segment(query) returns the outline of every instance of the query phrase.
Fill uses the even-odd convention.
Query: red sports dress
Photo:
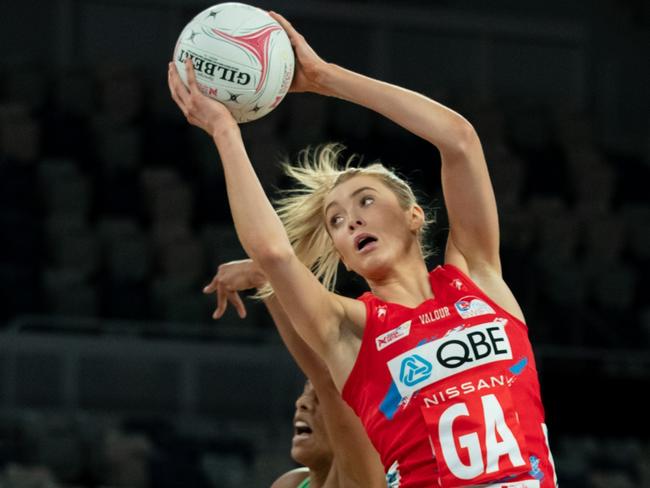
[[[361,419],[370,438],[380,454],[386,471],[388,488],[419,488],[481,486],[519,488],[549,488],[557,486],[552,458],[548,445],[535,363],[525,324],[499,307],[456,267],[445,264],[428,273],[434,298],[427,300],[414,309],[381,300],[369,292],[359,298],[366,304],[367,318],[362,344],[357,359],[343,390],[343,397]]]

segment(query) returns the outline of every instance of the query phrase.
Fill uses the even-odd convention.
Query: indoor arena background
[[[168,94],[166,70],[175,40],[186,21],[211,3],[177,0],[4,0],[0,1],[0,487],[264,487],[292,465],[289,455],[294,401],[304,379],[281,344],[263,307],[248,300],[249,318],[241,321],[231,309],[218,323],[210,319],[215,300],[200,293],[220,262],[244,257],[232,228],[217,152],[208,136],[187,124]],[[650,65],[648,59],[650,8],[644,0],[560,1],[284,1],[256,3],[286,15],[326,60],[426,93],[465,115],[476,126],[488,159],[500,209],[504,275],[525,311],[539,367],[550,438],[561,485],[572,488],[650,487],[650,406],[645,396],[650,388]],[[268,190],[285,184],[276,162],[308,145],[337,140],[369,161],[379,158],[412,180],[439,221],[432,242],[445,235],[436,150],[371,112],[337,100],[290,94],[271,115],[242,127],[251,158]],[[340,288],[351,294],[362,290],[359,280],[345,279]]]

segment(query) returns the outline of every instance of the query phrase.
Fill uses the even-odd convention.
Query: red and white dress
[[[536,367],[525,324],[505,311],[484,294],[472,280],[451,264],[437,267],[428,274],[434,297],[413,308],[383,301],[368,292],[359,298],[367,307],[366,327],[358,357],[343,390],[343,397],[361,419],[384,464],[389,488],[415,488],[485,486],[504,488],[552,488],[557,486],[554,466],[548,444]]]

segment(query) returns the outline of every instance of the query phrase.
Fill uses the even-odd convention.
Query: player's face
[[[353,177],[334,188],[325,199],[325,217],[327,228],[336,249],[347,268],[354,271],[367,279],[380,279],[394,264],[402,256],[418,244],[415,223],[412,210],[402,208],[394,192],[379,179],[368,175],[359,175]]]
[[[307,381],[303,392],[296,401],[296,409],[294,417],[294,433],[291,451],[292,458],[297,462],[313,469],[321,467],[328,468],[331,464],[333,455],[325,427],[317,396],[310,382]]]

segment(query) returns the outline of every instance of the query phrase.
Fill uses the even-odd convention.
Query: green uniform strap
[[[299,488],[309,488],[310,483],[310,479],[311,478],[307,477],[296,487]]]

